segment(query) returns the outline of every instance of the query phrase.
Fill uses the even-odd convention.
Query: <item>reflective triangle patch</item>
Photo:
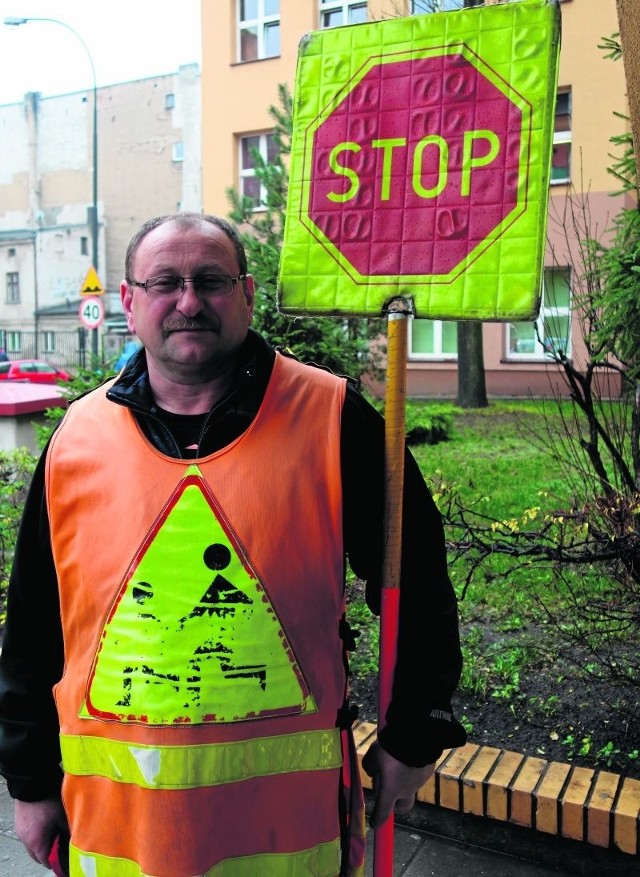
[[[286,636],[264,588],[196,466],[190,465],[132,562],[107,619],[91,671],[82,716],[154,725],[220,723],[316,711],[316,707]]]

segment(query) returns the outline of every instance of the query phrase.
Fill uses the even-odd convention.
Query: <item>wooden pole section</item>
[[[396,298],[388,305],[388,339],[385,417],[385,476],[386,482],[385,501],[383,577],[382,581],[379,660],[378,726],[382,728],[386,719],[386,712],[391,699],[398,630],[402,536],[402,518],[405,446],[407,331],[407,317],[413,312],[411,303],[403,298]],[[374,877],[392,877],[393,870],[394,814],[374,832]]]
[[[638,0],[616,0],[622,50],[622,58],[624,66],[627,88],[627,93],[637,173],[640,181],[640,68],[637,61],[640,56],[640,21]]]

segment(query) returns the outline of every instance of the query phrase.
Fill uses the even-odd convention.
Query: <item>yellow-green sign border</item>
[[[560,10],[555,0],[523,0],[450,12],[401,17],[310,32],[300,42],[294,99],[294,126],[292,142],[287,213],[277,285],[278,308],[284,314],[375,317],[383,313],[387,302],[399,295],[413,296],[417,316],[431,319],[501,321],[536,319],[540,303],[551,164],[555,95],[557,87],[561,24]],[[302,217],[302,165],[309,153],[303,154],[305,131],[320,122],[345,96],[345,89],[355,87],[356,72],[363,76],[367,59],[378,64],[380,56],[423,50],[445,45],[466,45],[485,66],[480,71],[496,84],[493,72],[500,78],[500,90],[520,106],[522,97],[532,105],[532,113],[523,122],[523,137],[530,136],[531,150],[527,179],[527,198],[521,190],[516,197],[525,209],[515,218],[512,210],[496,229],[497,246],[483,239],[484,252],[472,251],[475,260],[453,283],[436,285],[430,281],[419,287],[421,275],[413,275],[413,285],[397,274],[389,284],[357,283],[309,230]]]

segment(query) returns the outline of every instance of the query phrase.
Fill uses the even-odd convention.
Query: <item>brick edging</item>
[[[545,760],[492,747],[468,743],[463,747],[446,750],[438,761],[433,775],[417,794],[418,801],[460,812],[502,821],[541,832],[635,855],[640,852],[640,781],[608,772]],[[359,721],[353,728],[359,762],[376,734],[377,725]],[[371,789],[371,781],[361,768],[362,781],[365,788]]]

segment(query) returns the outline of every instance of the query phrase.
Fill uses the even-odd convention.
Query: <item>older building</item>
[[[612,194],[617,184],[610,174],[612,137],[628,130],[626,120],[615,114],[628,114],[623,63],[606,58],[601,43],[619,30],[614,0],[562,0],[562,34],[544,287],[540,315],[536,323],[484,323],[483,340],[487,392],[494,395],[548,394],[557,383],[557,371],[546,353],[551,346],[577,361],[585,354],[573,299],[580,275],[578,239],[582,232],[603,236],[625,201]],[[404,15],[458,10],[464,6],[482,5],[480,0],[371,0],[367,3],[350,0],[226,0],[214,4],[203,0],[203,204],[208,211],[225,214],[230,210],[225,191],[230,184],[245,193],[260,197],[252,169],[252,148],[257,148],[266,159],[272,149],[270,106],[278,106],[278,84],[286,83],[293,89],[299,39],[307,32],[319,28]],[[455,397],[457,386],[457,340],[456,323],[415,319],[409,331],[408,395]],[[582,196],[587,196],[586,211],[578,217]],[[589,229],[579,228],[588,215]]]
[[[119,290],[126,246],[132,233],[149,216],[178,209],[201,210],[200,69],[197,64],[181,67],[177,73],[138,80],[97,89],[97,259],[93,252],[93,90],[42,98],[38,93],[27,94],[21,103],[0,106],[0,276],[4,279],[0,302],[0,344],[13,356],[42,356],[57,365],[82,363],[83,351],[104,350],[107,355],[119,352],[126,329],[121,313]],[[83,285],[93,261],[103,292],[105,319],[97,330],[83,328],[79,316]]]

